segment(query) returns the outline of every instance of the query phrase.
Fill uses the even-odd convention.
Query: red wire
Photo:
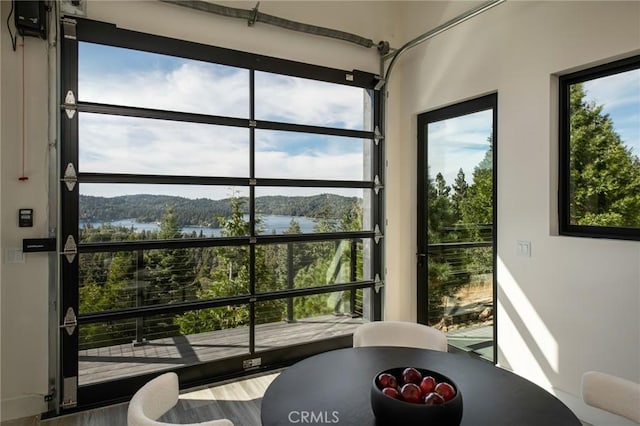
[[[25,91],[25,50],[24,39],[21,45],[22,49],[22,174],[19,178],[20,181],[25,181],[29,179],[25,174],[25,162],[26,150],[25,133],[26,129],[25,122],[26,109],[25,104],[26,104]]]

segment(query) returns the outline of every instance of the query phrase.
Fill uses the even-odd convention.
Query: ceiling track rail
[[[409,41],[401,47],[386,54],[382,54],[381,61],[381,76],[384,75],[384,83],[388,82],[395,63],[402,54],[414,47],[476,16],[506,1],[507,0],[491,0],[481,4],[430,30]],[[384,65],[388,59],[392,59],[391,60],[385,74],[384,70]]]
[[[376,44],[373,40],[369,39],[350,33],[338,30],[308,24],[294,21],[263,13],[258,10],[259,2],[256,5],[256,7],[250,10],[230,7],[199,0],[160,0],[160,1],[188,8],[215,14],[223,16],[247,20],[248,26],[253,26],[257,22],[279,27],[294,31],[336,39],[352,43],[366,48],[377,47],[381,54],[388,54],[389,46],[388,42],[382,41]]]

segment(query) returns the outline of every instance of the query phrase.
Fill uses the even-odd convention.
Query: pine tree
[[[457,175],[453,185],[452,186],[454,192],[451,197],[453,213],[455,222],[461,221],[462,217],[460,206],[462,202],[466,197],[467,193],[468,185],[465,179],[465,174],[462,168],[460,168]]]
[[[603,113],[603,105],[598,106],[592,101],[586,101],[583,84],[573,84],[570,90],[570,223],[582,225],[640,227],[640,161],[630,148],[626,147],[620,137],[613,128],[613,122],[608,114]]]

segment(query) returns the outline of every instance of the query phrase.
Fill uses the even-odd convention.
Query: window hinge
[[[68,119],[73,119],[77,108],[75,95],[72,90],[68,90],[65,96],[64,104],[61,105],[61,108],[64,109]]]
[[[381,183],[378,175],[376,175],[374,179],[374,191],[377,196],[379,192],[379,191],[385,187]]]
[[[63,320],[63,324],[58,327],[65,329],[69,336],[73,335],[74,332],[78,324],[76,315],[72,307],[68,307],[67,311]]]
[[[69,235],[65,243],[62,254],[66,256],[67,260],[69,263],[73,263],[74,259],[77,254],[77,246],[74,238],[73,235]]]
[[[376,145],[379,145],[379,143],[383,138],[384,140],[384,135],[381,133],[378,126],[376,126],[374,132],[374,141]]]
[[[384,287],[384,283],[380,278],[379,274],[376,274],[375,276],[374,283],[375,281],[374,289],[376,293],[379,293],[382,288]]]
[[[374,240],[377,245],[384,236],[382,233],[378,224],[376,224],[374,230]]]
[[[62,180],[65,184],[68,190],[69,191],[73,191],[74,188],[77,182],[77,176],[75,168],[73,164],[74,163],[68,163],[67,167],[65,168],[65,172]]]

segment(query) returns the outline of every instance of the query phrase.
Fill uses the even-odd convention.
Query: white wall
[[[24,264],[6,264],[3,256],[8,248],[21,248],[23,238],[46,237],[48,228],[48,179],[47,118],[47,42],[33,38],[26,38],[26,174],[30,180],[20,183],[22,155],[21,146],[21,99],[22,51],[13,52],[5,23],[10,9],[10,1],[1,1],[2,36],[1,67],[2,112],[1,117],[1,249],[3,257],[0,275],[1,320],[0,421],[37,414],[47,410],[42,397],[48,392],[48,263],[46,254],[28,254]],[[250,29],[244,21],[193,11],[185,8],[156,1],[89,1],[87,8],[89,18],[117,24],[121,27],[219,46],[348,70],[357,69],[377,73],[380,68],[376,49],[366,49],[349,43],[284,30],[258,23]],[[385,2],[291,2],[261,1],[260,11],[290,19],[347,31],[378,41],[392,39],[401,27],[393,17],[396,12],[392,4]],[[35,208],[35,223],[33,228],[17,228],[17,212],[20,207]],[[256,2],[216,2],[250,10]]]
[[[0,221],[2,262],[1,267],[1,368],[0,372],[1,384],[0,395],[2,399],[1,414],[2,419],[38,413],[46,407],[42,396],[47,392],[48,368],[48,263],[46,254],[28,254],[25,264],[8,264],[5,260],[6,249],[22,249],[22,238],[48,237],[48,155],[47,120],[48,116],[47,87],[47,44],[41,40],[27,39],[24,46],[13,52],[6,26],[10,3],[2,0],[2,11],[1,68],[1,167],[1,216]],[[17,180],[22,174],[22,59],[23,51],[26,71],[25,86],[25,105],[27,113],[25,117],[25,174],[29,179],[23,182]],[[18,228],[18,208],[34,208],[34,228]]]
[[[391,112],[387,132],[388,176],[387,283],[401,289],[387,294],[387,319],[415,319],[416,245],[417,114],[495,91],[498,95],[498,313],[499,364],[555,392],[585,419],[600,420],[578,400],[581,374],[588,369],[602,370],[640,382],[640,243],[634,242],[556,236],[557,96],[554,74],[640,51],[640,2],[529,2],[509,1],[413,49],[402,59],[392,78],[389,102]],[[429,30],[433,25],[422,25],[422,18],[432,10],[429,3],[408,2],[405,16],[406,28]],[[532,241],[532,257],[515,257],[516,240]],[[446,4],[440,4],[442,16],[451,16]],[[603,424],[614,424],[615,420],[607,417]]]
[[[498,154],[499,158],[499,363],[558,393],[587,419],[596,418],[576,400],[581,372],[596,368],[640,381],[640,243],[553,236],[556,150],[554,114],[555,100],[552,74],[640,49],[640,2],[508,2],[414,49],[400,60],[389,87],[387,214],[390,222],[386,232],[387,262],[386,318],[415,320],[416,184],[416,114],[496,90],[499,94]],[[2,24],[1,81],[1,251],[20,246],[22,238],[44,236],[47,232],[47,102],[46,43],[27,38],[27,183],[16,181],[21,172],[20,53],[11,52],[6,27]],[[259,24],[249,29],[244,21],[200,13],[158,2],[91,1],[87,7],[90,18],[116,23],[126,28],[333,67],[378,72],[377,53],[336,41],[286,31]],[[1,420],[36,414],[44,410],[43,395],[47,392],[48,360],[47,332],[48,268],[45,255],[29,254],[25,264],[1,264]],[[474,5],[467,2],[262,2],[259,10],[270,14],[352,32],[377,40],[390,40],[393,47]],[[37,219],[33,229],[17,228],[17,208],[34,207]],[[514,257],[516,239],[532,240],[532,258]],[[253,8],[256,2],[226,2],[234,7]],[[2,0],[2,22],[6,22],[10,4]]]

